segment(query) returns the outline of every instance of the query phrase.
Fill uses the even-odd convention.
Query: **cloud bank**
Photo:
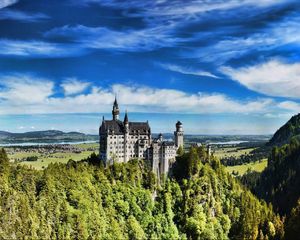
[[[296,98],[300,98],[300,63],[285,63],[279,60],[270,60],[270,61],[255,65],[251,66],[243,67],[235,69],[231,67],[222,67],[221,71],[232,79],[252,90],[269,96],[281,97]]]
[[[143,86],[129,86],[122,84],[115,84],[108,88],[104,88],[97,86],[91,86],[89,83],[75,79],[68,79],[61,84],[65,93],[65,97],[57,96],[56,94],[58,86],[53,81],[29,76],[5,76],[0,79],[2,83],[2,89],[0,92],[0,114],[47,113],[83,113],[104,111],[109,112],[116,92],[117,92],[120,103],[130,111],[141,112],[159,112],[182,113],[253,113],[266,112],[273,103],[271,99],[258,99],[246,101],[240,101],[234,100],[220,93],[203,93],[199,92],[195,94],[185,92],[173,89],[160,89]],[[90,85],[91,89],[83,93]]]

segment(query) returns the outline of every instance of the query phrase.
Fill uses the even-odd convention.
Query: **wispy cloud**
[[[243,35],[236,34],[238,31],[234,33],[236,36],[231,36],[226,31],[222,33],[223,35],[219,36],[220,40],[214,42],[206,46],[200,47],[194,51],[185,51],[182,55],[189,58],[198,58],[206,62],[211,62],[220,65],[232,59],[238,59],[248,54],[251,54],[259,52],[274,54],[278,48],[292,45],[296,48],[300,48],[300,31],[298,24],[300,20],[299,16],[285,17],[279,22],[271,23],[267,24],[264,28],[258,29],[252,33],[242,34]],[[200,40],[204,37],[200,34],[195,37],[195,41]],[[224,34],[228,34],[228,36],[223,36]],[[219,34],[217,30],[215,34]],[[203,36],[207,38],[207,35]]]
[[[64,81],[61,85],[61,86],[64,90],[65,95],[73,95],[81,93],[85,90],[90,86],[90,83],[88,82],[79,81],[77,78],[68,78],[64,80]]]
[[[72,26],[66,25],[65,26],[53,29],[45,33],[45,37],[64,37],[72,40],[77,43],[80,43],[82,47],[98,49],[111,49],[115,50],[135,52],[136,51],[147,51],[159,48],[173,46],[182,40],[172,35],[169,26],[160,26],[153,28],[147,28],[139,30],[129,29],[121,31],[112,30],[106,27],[89,27],[81,25]]]
[[[7,7],[14,4],[18,2],[18,0],[1,0],[0,3],[0,9]]]
[[[3,9],[5,10],[0,11],[0,20],[8,19],[11,20],[15,20],[25,22],[37,22],[42,20],[46,20],[50,18],[50,17],[42,13],[31,13],[15,10]]]
[[[270,61],[255,65],[251,66],[243,67],[236,69],[229,67],[222,67],[220,70],[234,80],[252,90],[269,96],[273,96],[295,98],[300,98],[300,63],[285,63],[279,60],[270,60]]]
[[[173,1],[171,5],[168,1],[162,0],[150,1],[128,0],[130,1],[110,0],[84,0],[79,3],[82,4],[97,3],[102,5],[107,6],[126,9],[135,8],[139,9],[143,11],[143,15],[158,16],[183,16],[199,14],[210,11],[223,10],[233,9],[233,8],[250,6],[261,7],[265,7],[274,5],[279,4],[283,2],[288,2],[285,0],[263,0],[259,1],[251,0],[224,0],[220,1],[210,0],[175,1]]]
[[[0,55],[18,56],[27,57],[57,57],[74,56],[84,54],[85,50],[70,44],[66,44],[52,43],[43,41],[27,40],[20,40],[0,39]]]
[[[196,70],[190,67],[183,67],[178,65],[170,64],[158,64],[165,69],[175,72],[181,73],[184,74],[199,76],[209,77],[214,78],[219,78],[219,77],[211,73],[206,71]]]

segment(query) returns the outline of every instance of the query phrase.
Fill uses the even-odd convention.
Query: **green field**
[[[226,169],[227,172],[232,173],[233,171],[238,172],[239,175],[243,176],[248,169],[249,169],[253,171],[262,172],[267,166],[267,159],[263,159],[263,160],[255,162],[242,165],[231,166],[227,166]]]
[[[99,143],[90,143],[86,144],[77,144],[72,146],[81,149],[81,153],[65,152],[61,151],[61,152],[52,153],[46,152],[40,153],[36,151],[30,151],[26,150],[18,152],[12,151],[8,155],[11,161],[19,162],[18,164],[27,165],[39,170],[46,168],[50,163],[67,163],[71,159],[77,161],[84,159],[91,155],[94,152],[98,151]],[[261,162],[257,161],[258,162],[241,165],[231,166],[226,167],[226,171],[230,173],[234,171],[239,173],[239,175],[243,175],[249,168],[256,171],[261,172],[267,165],[267,159],[263,159]],[[214,150],[214,156],[219,158],[232,156],[237,157],[248,154],[255,148],[241,149],[234,147],[221,147]],[[20,162],[20,160],[32,156],[37,156],[39,160],[35,161],[24,161]]]
[[[90,143],[86,144],[82,144],[72,145],[83,150],[79,153],[67,152],[60,151],[62,152],[49,153],[45,152],[41,153],[34,151],[30,151],[26,150],[19,152],[8,153],[8,156],[11,161],[15,161],[17,162],[27,157],[35,156],[39,157],[37,161],[24,161],[17,163],[24,165],[31,166],[36,169],[40,170],[45,168],[51,163],[66,163],[71,159],[75,161],[78,161],[86,158],[92,154],[93,152],[97,152],[99,144],[97,143]]]
[[[237,147],[219,147],[215,149],[214,150],[213,152],[214,156],[215,156],[221,159],[221,158],[230,157],[240,157],[242,155],[246,155],[248,154],[256,148],[253,148],[241,149]]]
[[[214,150],[213,154],[220,159],[228,157],[233,157],[238,158],[242,156],[242,155],[246,155],[251,154],[249,153],[255,149],[256,148],[245,148],[247,149],[236,147],[231,146],[225,147],[227,146],[223,146],[221,147],[216,147]],[[250,169],[254,171],[261,172],[266,168],[267,164],[267,159],[262,159],[262,160],[246,164],[233,166],[228,166],[226,167],[226,171],[230,173],[234,172],[238,172],[238,175],[244,175],[247,170]]]

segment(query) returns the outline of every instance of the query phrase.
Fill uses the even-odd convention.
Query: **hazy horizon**
[[[236,117],[235,115],[229,115],[219,114],[218,118],[214,115],[186,114],[152,113],[134,113],[129,112],[129,121],[146,121],[148,120],[153,133],[172,133],[175,129],[175,124],[179,119],[183,124],[185,134],[196,135],[271,135],[292,116],[287,116],[280,119],[270,117],[262,123],[259,123],[262,121],[260,116],[245,116],[244,118],[238,117],[245,123],[236,126],[234,121]],[[15,115],[1,116],[0,123],[1,131],[7,131],[17,133],[32,131],[57,130],[68,132],[72,132],[73,131],[97,135],[103,116],[108,120],[112,118],[110,113],[70,113],[66,114],[41,114]],[[119,120],[123,120],[124,115],[122,112]]]

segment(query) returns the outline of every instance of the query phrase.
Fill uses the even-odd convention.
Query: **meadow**
[[[221,159],[221,158],[228,157],[239,157],[242,155],[246,155],[248,154],[255,149],[254,147],[248,148],[242,148],[234,146],[217,146],[216,148],[215,146],[213,153],[214,151],[214,156],[215,156]]]
[[[41,170],[45,168],[51,163],[67,163],[71,159],[77,161],[84,159],[91,155],[93,152],[98,153],[99,143],[83,143],[81,144],[74,144],[70,150],[62,149],[58,146],[50,151],[42,147],[24,148],[17,148],[15,147],[6,149],[9,157],[12,162],[16,162],[18,164],[30,166],[38,170]],[[213,148],[213,154],[220,159],[226,157],[232,156],[237,158],[243,155],[248,155],[251,151],[255,149],[254,147],[246,148],[234,146],[219,146],[215,145]],[[242,175],[249,169],[260,172],[267,166],[267,159],[262,159],[262,160],[251,163],[241,165],[231,166],[226,166],[226,171],[230,173],[238,173],[238,175]],[[33,156],[37,156],[37,161],[25,161],[25,159]]]
[[[236,173],[241,176],[245,174],[246,173],[248,169],[252,171],[262,172],[267,166],[267,159],[263,159],[260,161],[258,161],[251,163],[240,165],[232,166],[228,166],[225,168],[227,172],[232,173]]]
[[[215,146],[213,152],[214,156],[218,157],[219,159],[226,158],[230,157],[239,158],[243,155],[249,155],[252,151],[256,149],[255,147],[251,147],[247,148],[235,146]],[[266,158],[261,159],[261,160],[249,163],[247,163],[240,165],[230,166],[226,166],[226,171],[232,174],[241,176],[245,174],[247,171],[249,169],[253,171],[262,172],[267,166],[267,158]]]
[[[82,144],[76,144],[72,145],[72,150],[68,151],[59,148],[55,149],[55,152],[51,152],[46,150],[42,147],[37,147],[30,149],[22,148],[18,148],[18,151],[14,151],[16,148],[5,149],[7,150],[10,161],[15,162],[18,164],[30,166],[38,170],[41,170],[47,167],[51,163],[67,163],[71,159],[77,161],[84,159],[91,155],[94,151],[97,153],[99,145],[98,143],[84,143]],[[24,161],[27,157],[37,156],[37,161]]]

